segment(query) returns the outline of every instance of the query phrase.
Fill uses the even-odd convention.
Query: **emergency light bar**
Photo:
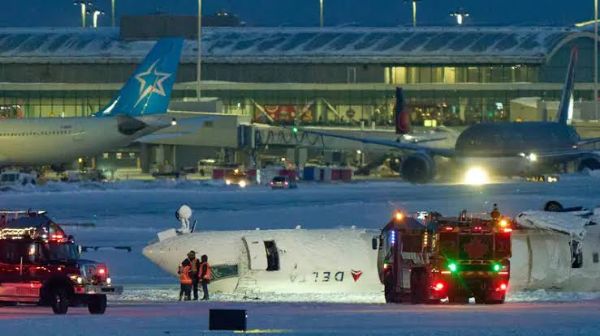
[[[36,228],[30,227],[32,228],[5,228],[0,230],[0,239],[21,239],[25,237],[29,237],[33,238],[36,232]]]

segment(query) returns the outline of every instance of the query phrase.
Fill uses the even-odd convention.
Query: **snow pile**
[[[222,302],[308,302],[331,303],[385,303],[383,294],[379,292],[351,294],[347,293],[312,293],[292,294],[270,293],[262,293],[255,295],[247,295],[239,293],[230,294],[216,293],[211,293],[211,301]],[[116,303],[135,302],[173,302],[178,300],[179,290],[179,285],[165,285],[153,286],[136,285],[132,286],[126,286],[122,295],[111,299]],[[202,292],[200,288],[200,296]]]

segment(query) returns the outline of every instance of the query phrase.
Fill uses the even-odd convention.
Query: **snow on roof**
[[[368,28],[360,27],[298,28],[285,27],[269,28],[250,28],[246,27],[220,28],[204,28],[202,45],[204,61],[212,63],[376,63],[436,63],[453,64],[512,63],[541,63],[561,41],[574,34],[581,34],[581,30],[555,27],[471,27]],[[100,29],[62,28],[0,28],[0,62],[122,62],[139,61],[152,46],[153,41],[120,41],[118,29],[106,28]],[[195,62],[197,46],[196,40],[187,40],[184,46],[183,62]]]

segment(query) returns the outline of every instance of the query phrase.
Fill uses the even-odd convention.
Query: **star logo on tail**
[[[173,74],[160,72],[155,68],[159,60],[157,60],[144,72],[139,73],[135,77],[140,83],[140,88],[139,97],[136,103],[136,105],[140,103],[144,98],[153,93],[156,93],[162,96],[167,96],[163,86],[163,82]]]

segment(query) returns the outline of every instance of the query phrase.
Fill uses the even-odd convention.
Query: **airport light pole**
[[[466,18],[467,17],[469,17],[469,13],[465,11],[465,10],[461,8],[456,11],[452,13],[450,13],[450,16],[452,16],[456,18],[458,26],[459,25],[463,25]]]
[[[594,0],[594,85],[593,92],[594,98],[593,96],[594,102],[595,120],[599,119],[598,110],[598,0]]]
[[[416,27],[417,17],[417,2],[421,0],[405,0],[405,2],[410,1],[411,1],[412,5],[412,19],[413,27]]]
[[[92,13],[92,26],[93,28],[97,28],[98,26],[98,18],[100,15],[104,15],[104,12],[99,10],[94,10]]]
[[[324,26],[324,0],[319,0],[320,6],[320,27],[323,28]]]
[[[88,5],[91,6],[92,4],[91,2],[87,3],[84,1],[75,1],[73,4],[76,6],[80,6],[81,10],[81,23],[83,28],[87,27],[86,26],[86,21],[87,9]]]
[[[114,27],[116,26],[116,0],[111,0],[111,26]]]
[[[197,30],[198,38],[197,45],[198,43],[197,50],[197,78],[196,93],[197,101],[200,102],[201,98],[201,69],[202,47],[202,0],[198,0],[198,25]]]

